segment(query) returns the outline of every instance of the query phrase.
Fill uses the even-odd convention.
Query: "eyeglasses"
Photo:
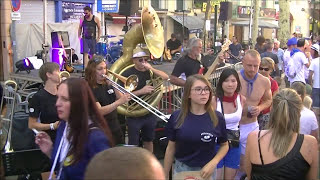
[[[259,70],[263,71],[261,70],[268,71],[271,69],[267,68],[259,67]]]
[[[143,61],[147,62],[147,59],[145,58],[141,58],[137,60],[140,62],[144,62]]]
[[[202,94],[203,91],[205,95],[206,94],[207,94],[211,92],[211,89],[208,87],[203,88],[197,87],[192,89],[190,90],[192,90],[197,94],[199,95]]]

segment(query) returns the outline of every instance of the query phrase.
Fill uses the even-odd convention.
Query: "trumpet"
[[[61,71],[59,74],[59,76],[61,80],[62,81],[70,77],[70,73],[66,71]]]
[[[168,117],[163,113],[140,98],[124,87],[118,84],[106,75],[102,74],[102,77],[106,78],[111,84],[114,88],[118,90],[122,93],[124,94],[127,93],[131,95],[131,99],[143,107],[156,116],[162,120],[166,122],[168,122]],[[131,85],[128,83],[133,83],[133,84],[137,85],[138,82],[136,81],[130,82],[126,82],[131,79],[127,78],[124,78],[124,76],[123,78],[119,78],[120,82],[121,80],[126,80],[125,82],[121,81],[125,84],[130,87],[135,85]],[[119,76],[123,76],[119,75],[116,75]]]

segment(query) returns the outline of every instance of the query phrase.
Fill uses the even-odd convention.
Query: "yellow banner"
[[[211,7],[211,13],[214,13],[215,9],[216,8],[214,8],[216,4],[218,7],[218,14],[220,11],[220,2],[224,1],[222,0],[216,0],[214,1],[210,1]],[[206,2],[203,2],[202,7],[202,12],[206,12],[207,4]]]

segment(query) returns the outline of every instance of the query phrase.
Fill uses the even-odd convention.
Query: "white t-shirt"
[[[304,68],[305,64],[308,64],[308,60],[303,52],[297,52],[291,57],[294,63],[294,69],[295,67],[296,76],[290,81],[292,85],[292,83],[297,81],[301,82],[306,83],[305,79]]]
[[[301,112],[300,123],[300,133],[302,134],[306,134],[310,135],[312,130],[314,130],[318,129],[318,125],[316,117],[314,113],[314,112],[309,109],[305,107],[304,106]]]
[[[286,68],[288,64],[288,63],[291,59],[290,55],[290,51],[288,50],[287,49],[284,53],[283,58],[283,62],[284,72],[287,77],[288,77],[287,73],[287,69]]]
[[[318,58],[313,59],[309,68],[310,71],[313,71],[313,88],[320,88],[320,76],[319,78],[320,74],[319,72],[320,70],[320,62],[319,58],[320,60],[319,56]]]

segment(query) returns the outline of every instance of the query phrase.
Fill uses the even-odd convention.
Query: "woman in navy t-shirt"
[[[227,141],[225,120],[222,114],[214,110],[211,102],[212,98],[212,89],[210,84],[204,76],[196,74],[187,78],[185,86],[181,109],[172,114],[166,127],[166,132],[169,142],[165,154],[164,165],[166,176],[168,176],[171,167],[175,158],[175,165],[174,172],[177,173],[185,171],[200,171],[200,176],[205,179],[214,176],[214,171],[218,163],[226,154],[229,148]],[[220,144],[220,148],[216,153],[215,148],[216,143]]]

